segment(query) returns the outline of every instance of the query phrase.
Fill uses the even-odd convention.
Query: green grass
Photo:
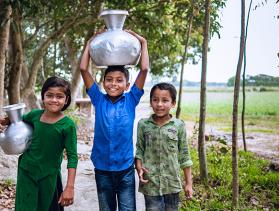
[[[247,132],[253,132],[270,133],[279,134],[278,128],[279,124],[279,91],[270,91],[266,92],[246,92],[246,107],[245,116]],[[206,122],[210,124],[218,126],[222,126],[224,131],[231,130],[233,96],[233,92],[222,91],[224,92],[207,92],[206,118]],[[182,105],[182,111],[181,118],[192,121],[197,121],[199,118],[199,92],[184,92],[183,96]],[[242,108],[242,97],[240,94],[238,114],[239,112],[239,121]]]
[[[14,183],[15,183],[13,179],[9,178],[8,178],[3,181],[1,181],[1,184],[5,187],[12,187],[10,186],[14,185]]]
[[[180,210],[190,211],[191,210],[231,210],[232,190],[231,184],[232,182],[231,150],[227,145],[220,144],[208,148],[207,153],[207,160],[209,179],[207,183],[201,182],[199,178],[199,164],[197,151],[193,149],[191,151],[192,159],[194,163],[192,167],[194,196],[193,200],[189,201],[183,200],[185,194],[181,191],[182,207]],[[239,210],[264,210],[264,208],[268,208],[270,210],[275,210],[279,209],[279,172],[273,172],[268,170],[269,161],[257,158],[256,156],[249,152],[239,151]]]

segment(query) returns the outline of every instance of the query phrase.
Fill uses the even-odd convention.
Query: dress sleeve
[[[100,101],[101,97],[104,94],[100,91],[99,87],[95,81],[92,86],[88,89],[86,91],[90,98],[93,105],[96,107],[97,105]]]
[[[78,161],[77,148],[77,142],[76,127],[73,121],[71,119],[71,121],[65,132],[65,147],[67,155],[68,162],[67,164],[67,168],[76,168],[77,166]]]
[[[143,133],[143,127],[141,121],[139,121],[137,129],[137,136],[136,149],[136,153],[135,158],[142,160],[143,160],[145,147],[145,143]]]
[[[186,137],[186,131],[185,124],[182,120],[181,123],[181,125],[179,127],[178,139],[178,143],[179,155],[178,155],[180,167],[183,169],[192,165],[193,165],[193,163],[191,159],[189,150],[188,143]]]
[[[22,120],[27,123],[31,125],[33,125],[34,119],[34,117],[40,114],[41,112],[42,114],[42,110],[36,110],[38,109],[34,110],[33,110],[27,113],[22,115]]]

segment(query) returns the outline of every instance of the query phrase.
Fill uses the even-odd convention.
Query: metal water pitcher
[[[99,67],[118,65],[134,66],[138,63],[141,51],[141,45],[138,39],[129,33],[122,30],[128,11],[122,10],[105,10],[100,13],[100,17],[105,20],[104,21],[107,28],[107,31],[98,35],[91,41],[90,46],[90,55],[94,64]]]
[[[14,154],[21,154],[27,149],[31,142],[30,140],[31,140],[33,130],[31,126],[26,123],[22,122],[22,117],[24,109],[26,106],[22,103],[18,103],[20,104],[15,104],[3,107],[3,111],[5,111],[6,112],[11,123],[8,127],[4,132],[5,133],[0,133],[0,145],[2,148],[5,154],[11,155]]]

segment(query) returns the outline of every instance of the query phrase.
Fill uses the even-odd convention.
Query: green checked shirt
[[[143,167],[149,170],[144,176],[144,178],[150,181],[146,184],[140,183],[139,191],[146,195],[155,196],[180,192],[182,188],[182,183],[180,177],[180,170],[190,166],[193,164],[189,154],[188,145],[186,138],[186,134],[185,123],[181,120],[172,117],[165,125],[159,126],[156,124],[151,116],[150,118],[142,119],[138,123],[136,151],[136,158],[141,160]]]

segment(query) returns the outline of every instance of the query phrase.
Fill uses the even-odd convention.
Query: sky
[[[276,18],[279,13],[279,4],[276,5],[274,0],[267,0],[268,3],[263,6],[259,7],[255,10],[251,10],[250,17],[250,21],[248,27],[247,44],[246,48],[247,54],[247,60],[246,73],[249,75],[265,74],[279,77],[279,58],[276,53],[279,52],[279,19]],[[214,36],[209,43],[210,51],[208,54],[207,79],[208,82],[226,82],[230,77],[235,76],[238,59],[240,36],[240,1],[234,0],[228,0],[225,8],[220,13],[220,21],[223,28],[220,31],[221,38]],[[201,67],[201,62],[196,65],[187,64],[185,68],[184,79],[192,81],[200,81]],[[250,1],[246,1],[246,13],[248,10]],[[254,0],[252,8],[254,8],[256,3],[260,2],[260,0]]]

